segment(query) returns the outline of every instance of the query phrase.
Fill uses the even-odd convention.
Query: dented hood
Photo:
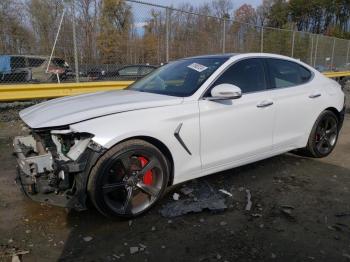
[[[41,103],[20,111],[20,116],[27,125],[32,128],[43,128],[67,125],[78,122],[106,115],[141,109],[174,105],[182,103],[183,98],[169,96],[136,91],[128,90],[119,90],[115,91],[112,91],[93,93],[56,99]]]

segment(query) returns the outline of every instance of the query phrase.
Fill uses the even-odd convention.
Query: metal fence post
[[[349,62],[349,55],[350,45],[350,41],[348,41],[348,45],[346,59],[346,67]]]
[[[331,71],[334,67],[334,64],[333,66],[334,60],[334,54],[335,48],[336,38],[334,38],[333,43],[332,51],[331,58]]]
[[[264,47],[264,43],[263,45],[264,37],[264,29],[262,25],[261,30],[261,42],[260,51],[262,54]]]
[[[317,53],[318,49],[319,35],[317,35],[315,47],[314,61],[314,65],[312,66],[316,67]]]
[[[225,53],[226,51],[226,18],[224,18],[223,21],[223,37],[222,52]]]
[[[167,6],[166,11],[166,63],[170,62],[169,61],[169,44],[170,28],[170,10]]]
[[[75,13],[75,0],[73,0],[72,3],[72,18],[73,36],[74,54],[75,72],[75,79],[78,84],[79,81],[79,67],[77,46],[76,31]]]
[[[292,59],[294,56],[294,51],[295,37],[295,30],[293,30],[292,38],[292,42],[291,55]]]
[[[312,64],[313,56],[313,38],[314,38],[312,34],[311,36],[311,44],[310,59],[310,63],[309,63],[312,67],[313,62]]]

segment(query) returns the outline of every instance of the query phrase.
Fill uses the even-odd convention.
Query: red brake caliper
[[[152,185],[153,181],[153,175],[152,170],[148,170],[143,177],[143,183],[146,185]],[[144,157],[140,156],[141,157],[138,157],[139,160],[141,164],[142,169],[148,162],[148,160]]]

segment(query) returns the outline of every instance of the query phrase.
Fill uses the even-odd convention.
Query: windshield
[[[215,58],[196,58],[180,60],[172,62],[164,66],[159,68],[144,78],[136,82],[127,89],[129,89],[138,91],[169,95],[172,96],[184,97],[192,95],[204,82],[211,75],[229,58],[217,57]]]

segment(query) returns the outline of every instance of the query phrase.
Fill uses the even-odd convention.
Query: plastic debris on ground
[[[251,195],[251,193],[249,189],[246,189],[247,198],[247,202],[245,210],[248,211],[250,211],[252,206]]]
[[[198,213],[203,211],[208,210],[212,212],[221,212],[228,208],[225,201],[225,196],[212,188],[206,181],[202,181],[197,183],[193,190],[187,198],[182,198],[176,201],[172,201],[167,203],[161,208],[160,212],[162,216],[167,217],[175,217],[190,213]]]
[[[176,201],[178,201],[180,197],[180,195],[176,193],[173,194],[173,199]]]
[[[233,196],[231,193],[224,189],[219,189],[219,193],[220,192],[227,195],[231,197]]]

